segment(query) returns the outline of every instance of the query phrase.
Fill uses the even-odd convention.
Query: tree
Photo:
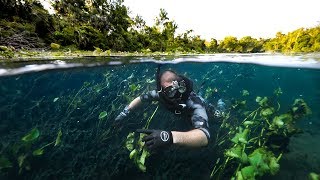
[[[218,52],[218,41],[216,39],[212,38],[209,44],[209,48],[208,48],[210,52]]]

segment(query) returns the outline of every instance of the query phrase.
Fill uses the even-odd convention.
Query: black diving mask
[[[175,80],[173,82],[172,80],[172,85],[167,87],[163,89],[164,94],[168,97],[171,98],[177,97],[181,97],[181,96],[185,91],[186,93],[186,85],[184,80],[177,82],[179,81]]]

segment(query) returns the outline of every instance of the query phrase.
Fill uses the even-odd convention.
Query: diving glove
[[[116,122],[122,121],[130,112],[128,106],[128,104],[124,109],[115,119]]]
[[[161,148],[169,147],[172,143],[173,145],[173,139],[171,131],[156,130],[146,129],[137,129],[136,132],[139,133],[144,133],[148,135],[141,140],[145,142],[145,147],[146,145],[147,149],[151,151],[158,150]]]

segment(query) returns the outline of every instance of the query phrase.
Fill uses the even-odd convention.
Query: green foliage
[[[280,88],[279,88],[274,91],[276,96],[272,98],[257,96],[255,100],[257,103],[257,109],[249,111],[243,111],[248,107],[241,107],[239,102],[245,101],[247,100],[235,100],[230,109],[233,110],[238,110],[234,116],[225,116],[218,132],[215,146],[223,146],[222,149],[225,149],[224,158],[222,162],[219,159],[213,169],[210,177],[220,179],[222,173],[230,173],[230,170],[235,170],[232,179],[254,179],[258,177],[261,177],[267,174],[274,175],[279,171],[280,167],[279,161],[282,156],[282,154],[287,152],[287,142],[285,141],[295,134],[299,132],[299,130],[295,125],[296,121],[311,114],[311,110],[303,99],[296,99],[287,113],[279,114],[280,105],[279,102],[274,102],[282,92]],[[233,127],[226,122],[233,122]],[[225,133],[221,135],[218,133],[225,130]],[[272,107],[275,103],[279,108]],[[239,119],[234,117],[241,117],[240,122]],[[275,137],[278,141],[273,141]],[[284,142],[281,141],[283,138]]]
[[[320,175],[313,172],[311,172],[308,177],[309,180],[319,180],[320,179]]]
[[[51,49],[56,50],[60,49],[60,45],[56,43],[51,43],[50,45]]]
[[[54,146],[57,146],[61,144],[61,141],[62,133],[61,129],[60,129],[57,135],[57,138],[56,138]]]
[[[265,50],[269,51],[282,52],[319,52],[320,48],[320,26],[316,26],[316,27],[308,29],[301,28],[289,33],[286,35],[279,32],[276,35],[276,37],[271,39],[263,45]]]
[[[242,96],[248,96],[250,94],[248,90],[242,90]]]
[[[127,139],[125,144],[127,149],[130,151],[129,158],[132,159],[134,163],[142,172],[146,172],[146,168],[145,163],[146,158],[149,157],[150,153],[146,150],[144,146],[144,141],[143,143],[142,138],[146,135],[142,134],[141,133],[138,140],[135,139],[135,133],[133,132],[128,134]]]
[[[45,45],[50,46],[52,41],[65,46],[72,46],[82,50],[94,50],[99,47],[102,51],[106,50],[132,52],[141,52],[145,53],[154,52],[183,53],[202,53],[206,52],[215,53],[254,53],[267,51],[286,52],[320,52],[320,27],[305,29],[301,28],[287,34],[277,33],[275,38],[271,39],[256,39],[249,36],[245,36],[238,40],[236,37],[228,36],[219,42],[214,38],[207,42],[198,35],[194,35],[192,29],[178,35],[176,31],[178,27],[177,23],[169,18],[168,14],[164,9],[160,9],[160,13],[155,19],[155,23],[151,26],[147,26],[144,20],[139,15],[131,19],[128,14],[128,8],[124,6],[122,0],[94,1],[78,0],[57,0],[53,1],[53,6],[56,12],[54,15],[50,15],[42,6],[38,1],[6,0],[8,1],[0,1],[0,27],[1,31],[0,36],[0,45],[11,45],[17,49],[43,48]],[[0,52],[3,57],[13,57],[12,53],[6,53]]]
[[[39,149],[38,149],[32,152],[34,153],[31,153],[35,156],[39,156],[43,154],[44,152],[45,151],[41,148]]]
[[[108,112],[104,111],[99,114],[99,118],[100,120],[104,119],[107,115],[107,113]]]
[[[36,128],[33,129],[27,134],[22,138],[22,141],[30,143],[31,142],[35,141],[40,135],[40,133],[38,129]]]
[[[262,107],[268,107],[269,106],[268,103],[268,98],[266,97],[262,98],[259,96],[256,97],[256,102]]]
[[[230,140],[233,142],[237,144],[239,143],[243,143],[245,144],[247,143],[247,139],[249,131],[249,129],[242,130],[241,126],[239,129],[239,133],[235,133],[237,134]]]
[[[14,52],[13,48],[12,48],[5,46],[0,46],[0,56],[2,56],[6,58],[10,58],[14,57]]]
[[[293,117],[293,118],[298,119],[299,119],[308,115],[312,114],[312,112],[308,105],[306,103],[303,99],[295,99],[294,104],[292,106],[291,110]]]
[[[0,156],[0,170],[8,168],[11,168],[12,166],[12,164],[6,157]]]

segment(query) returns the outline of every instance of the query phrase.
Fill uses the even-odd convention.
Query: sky
[[[130,10],[130,16],[133,17],[138,14],[141,15],[148,25],[153,25],[155,19],[159,14],[161,8],[166,10],[170,19],[175,21],[178,25],[178,34],[190,29],[194,29],[194,34],[199,35],[203,38],[209,40],[213,38],[220,40],[227,36],[234,36],[239,39],[245,36],[250,36],[256,38],[274,38],[277,32],[281,32],[285,34],[300,28],[310,28],[320,24],[320,0],[125,0],[124,3]]]

